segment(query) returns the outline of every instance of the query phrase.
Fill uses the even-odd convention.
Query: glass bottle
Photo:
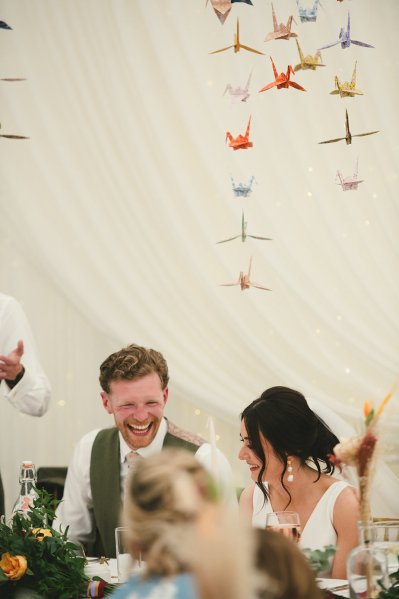
[[[366,525],[362,524],[359,525],[359,536],[360,544],[350,552],[347,563],[347,575],[349,586],[349,593],[350,599],[376,599],[384,586],[386,588],[388,580],[389,582],[387,557],[374,543],[374,537],[373,526],[371,523]]]
[[[37,479],[35,465],[29,460],[22,462],[19,479],[20,487],[20,491],[19,496],[13,508],[13,515],[17,513],[24,515],[26,515],[30,510],[34,500],[38,497],[35,487]]]

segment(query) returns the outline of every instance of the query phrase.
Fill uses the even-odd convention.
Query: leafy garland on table
[[[68,527],[62,534],[47,525],[55,519],[55,509],[61,501],[54,499],[46,490],[36,489],[38,496],[33,502],[32,509],[25,514],[15,513],[10,524],[6,524],[3,516],[0,522],[0,594],[3,599],[14,597],[19,589],[30,590],[45,599],[74,599],[82,596],[93,597],[103,597],[111,592],[114,586],[97,577],[90,579],[85,575],[84,568],[87,560],[81,555],[81,548],[67,539]]]
[[[329,570],[331,563],[331,559],[336,552],[336,547],[333,545],[328,545],[320,549],[316,549],[312,550],[307,548],[301,549],[307,558],[312,568],[316,575]]]

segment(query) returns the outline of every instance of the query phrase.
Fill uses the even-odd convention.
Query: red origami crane
[[[247,149],[253,147],[253,143],[249,139],[250,125],[251,121],[251,117],[250,115],[246,131],[244,135],[239,134],[235,139],[230,132],[226,132],[226,141],[229,140],[228,146],[233,148],[233,150],[243,149]]]
[[[291,65],[287,65],[287,72],[278,74],[277,70],[273,61],[272,57],[270,56],[271,61],[275,78],[275,81],[267,85],[260,90],[259,89],[259,93],[270,89],[275,86],[279,89],[284,88],[288,88],[291,86],[297,89],[303,91],[307,91],[303,87],[296,83],[290,80],[291,75],[296,75]]]

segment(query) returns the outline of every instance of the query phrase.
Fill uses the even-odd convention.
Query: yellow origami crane
[[[210,52],[210,54],[220,53],[233,48],[235,53],[239,52],[241,48],[251,52],[263,55],[263,52],[261,52],[248,46],[241,44],[240,40],[239,31],[239,21],[237,18],[236,32],[234,35],[234,43],[231,45],[227,47]]]
[[[339,76],[335,76],[335,88],[330,94],[334,95],[339,94],[341,98],[346,97],[353,97],[356,95],[363,95],[363,91],[356,89],[356,72],[357,62],[356,60],[353,72],[351,81],[347,82],[341,83],[338,77]]]

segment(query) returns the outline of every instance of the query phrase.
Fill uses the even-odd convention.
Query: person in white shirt
[[[40,364],[34,339],[28,320],[20,304],[13,297],[0,293],[0,400],[6,399],[19,411],[34,416],[41,416],[47,411],[51,395],[51,390],[49,382]],[[0,515],[5,513],[3,488],[0,477]]]
[[[136,461],[157,453],[165,447],[182,447],[194,453],[198,460],[210,470],[215,469],[215,458],[217,462],[217,473],[219,481],[228,501],[234,501],[234,493],[231,483],[231,468],[224,455],[197,436],[178,428],[164,417],[164,411],[168,398],[168,385],[169,377],[167,364],[162,354],[154,350],[132,344],[110,355],[100,367],[101,398],[105,410],[114,417],[115,427],[91,431],[79,441],[69,465],[62,502],[57,509],[53,527],[63,532],[69,525],[68,538],[72,541],[84,545],[90,556],[115,557],[115,529],[118,525],[124,491],[124,482],[129,467]]]

